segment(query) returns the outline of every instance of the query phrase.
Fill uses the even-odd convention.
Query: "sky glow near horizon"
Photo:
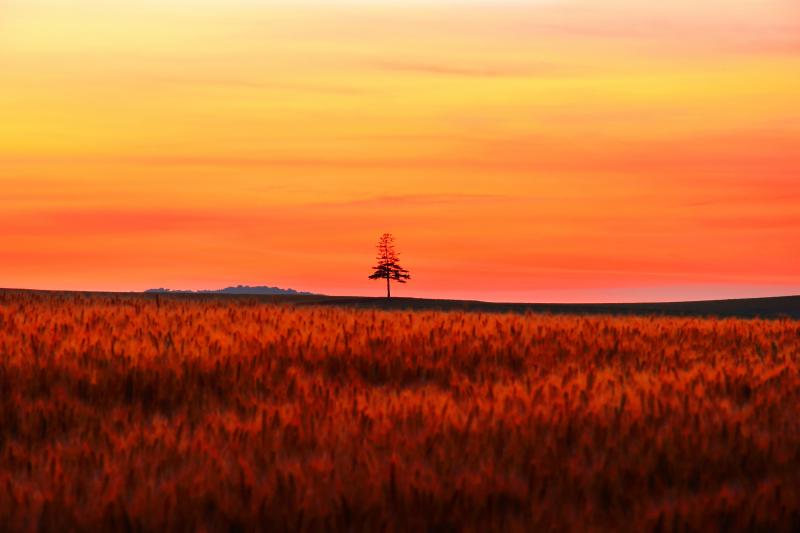
[[[677,2],[656,6],[632,0],[357,2],[176,1],[123,4],[94,1],[11,0],[0,7],[0,287],[137,290],[163,286],[186,289],[215,288],[233,284],[275,285],[331,294],[381,294],[381,284],[367,280],[378,235],[393,232],[412,281],[392,292],[398,295],[516,301],[624,301],[717,298],[800,293],[800,4],[788,0]]]

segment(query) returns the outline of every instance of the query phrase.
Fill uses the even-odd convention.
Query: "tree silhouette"
[[[389,233],[384,233],[379,239],[377,247],[378,251],[377,258],[378,264],[371,268],[375,271],[368,277],[373,280],[382,279],[386,279],[387,298],[391,298],[390,282],[393,280],[400,283],[406,283],[410,278],[409,272],[398,264],[399,258],[394,246],[394,237]]]

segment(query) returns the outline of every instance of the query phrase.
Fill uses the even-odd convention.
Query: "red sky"
[[[800,293],[800,6],[791,0],[678,0],[661,7],[633,0],[597,1],[301,2],[289,4],[218,0],[121,3],[90,0],[10,0],[0,8],[0,286],[75,289],[217,288],[232,284],[265,284],[333,294],[381,294],[380,284],[367,280],[378,235],[392,231],[413,281],[395,292],[401,295],[516,301],[665,300]]]

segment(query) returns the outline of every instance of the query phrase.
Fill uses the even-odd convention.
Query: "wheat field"
[[[289,305],[244,298],[194,298],[6,292],[0,293],[0,529],[11,531],[115,530],[120,531],[406,531],[437,530],[572,531],[798,530],[800,526],[800,321],[516,314],[433,311],[390,311]]]

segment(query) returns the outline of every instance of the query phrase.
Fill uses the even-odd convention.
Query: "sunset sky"
[[[0,287],[142,291],[150,287],[217,288],[233,284],[272,285],[331,294],[381,295],[382,285],[367,279],[380,233],[393,232],[412,282],[396,291],[397,295],[513,301],[629,301],[800,294],[800,3],[796,0],[678,0],[662,3],[633,0],[266,2],[251,0],[61,0],[6,0],[0,3]]]

